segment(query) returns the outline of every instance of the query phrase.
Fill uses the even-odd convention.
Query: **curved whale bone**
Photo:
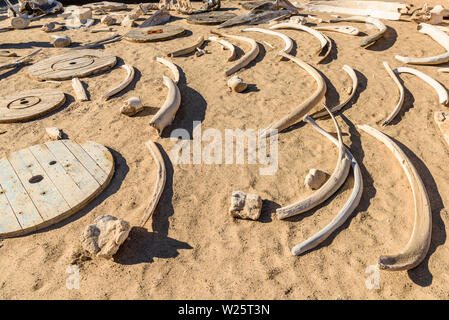
[[[343,108],[354,96],[356,92],[358,85],[358,79],[356,74],[353,68],[352,69],[349,65],[345,65],[341,68],[348,74],[352,81],[352,85],[350,89],[351,90],[349,96],[341,103],[336,106],[329,108],[333,115],[336,111],[337,112]],[[311,117],[315,119],[323,118],[327,118],[329,115],[325,108],[321,110],[312,114]]]
[[[380,20],[376,18],[372,17],[354,16],[350,16],[352,17],[338,18],[337,18],[330,20],[330,23],[341,22],[362,22],[367,23],[373,25],[379,30],[376,34],[369,36],[363,40],[361,41],[360,46],[366,48],[370,46],[376,42],[379,39],[383,37],[387,29],[386,25]]]
[[[410,57],[406,57],[398,55],[395,56],[396,59],[404,63],[410,64],[427,65],[435,65],[444,63],[449,61],[449,36],[443,31],[432,25],[424,23],[420,23],[417,27],[418,31],[429,36],[444,48],[447,52],[435,56],[419,58]]]
[[[386,70],[389,75],[393,80],[397,86],[399,90],[400,95],[399,100],[392,112],[387,118],[383,121],[382,126],[385,126],[389,124],[399,112],[402,107],[404,100],[404,88],[397,76],[393,71],[387,62],[384,61],[383,64]]]
[[[394,155],[399,162],[407,177],[412,190],[415,207],[415,214],[413,230],[409,241],[400,253],[393,255],[384,255],[379,257],[379,265],[381,269],[388,270],[406,270],[411,269],[417,266],[423,261],[426,256],[430,246],[432,225],[432,216],[430,202],[424,185],[418,172],[404,152],[392,139],[381,132],[367,125],[358,125],[359,128],[383,143],[392,151]]]
[[[178,83],[180,78],[180,74],[177,66],[173,63],[172,62],[162,58],[158,57],[156,57],[155,60],[160,63],[163,64],[169,68],[173,75],[173,80],[176,84]]]
[[[156,129],[159,135],[161,135],[164,128],[172,123],[178,110],[180,106],[181,100],[181,96],[180,91],[175,82],[171,79],[169,77],[163,76],[163,80],[165,85],[168,89],[167,97],[164,103],[156,114],[154,115],[149,124]]]
[[[176,57],[188,54],[196,51],[196,49],[202,46],[204,42],[204,38],[203,36],[199,36],[195,43],[192,45],[188,47],[172,52],[167,54],[168,57]]]
[[[413,68],[407,67],[399,67],[394,70],[394,72],[399,73],[407,73],[415,75],[424,81],[435,89],[438,95],[439,99],[439,103],[443,105],[447,105],[449,100],[449,97],[447,91],[440,83],[424,73]]]
[[[292,248],[292,254],[299,255],[314,248],[325,240],[340,227],[342,226],[358,205],[363,193],[363,180],[360,168],[357,162],[350,152],[348,148],[345,147],[345,153],[351,164],[354,176],[354,182],[353,189],[348,199],[338,213],[332,220],[331,222],[318,232],[306,240]],[[313,128],[333,142],[337,146],[339,146],[339,141],[334,137],[317,125],[313,119],[307,116],[303,119],[314,127]],[[329,112],[332,118],[334,117],[330,111]]]
[[[284,219],[308,211],[322,203],[332,196],[345,182],[349,172],[351,161],[345,156],[345,147],[342,141],[340,129],[336,120],[332,117],[334,124],[336,128],[339,142],[337,146],[338,152],[337,164],[332,174],[326,182],[316,191],[304,199],[290,205],[276,209],[276,214],[279,219]]]
[[[233,44],[228,41],[224,39],[220,39],[219,37],[215,36],[211,36],[207,39],[210,41],[212,41],[217,42],[223,46],[223,49],[228,49],[230,52],[229,56],[227,60],[228,61],[232,61],[235,57],[235,48]]]
[[[268,137],[274,135],[283,130],[289,127],[295,123],[303,117],[316,105],[322,100],[325,94],[327,88],[324,80],[320,73],[317,70],[307,63],[298,58],[285,53],[279,53],[279,55],[289,59],[305,70],[307,72],[314,78],[317,84],[317,88],[310,97],[303,102],[293,110],[291,111],[285,116],[279,120],[271,124],[261,132],[260,137],[263,138]]]
[[[153,141],[149,140],[146,144],[156,164],[157,172],[157,176],[156,181],[152,195],[148,204],[145,210],[141,219],[140,226],[143,227],[153,214],[159,201],[164,189],[166,181],[166,169],[163,157],[157,145]]]
[[[269,28],[273,30],[282,29],[292,29],[304,31],[312,35],[317,38],[320,42],[320,47],[317,51],[316,53],[319,54],[324,48],[328,43],[328,41],[325,37],[321,32],[314,29],[298,23],[291,22],[288,22],[284,23],[279,23],[274,25]]]
[[[133,81],[135,74],[135,70],[133,66],[126,64],[125,64],[121,66],[121,67],[126,70],[127,74],[124,80],[117,86],[106,93],[102,96],[102,100],[105,101],[109,99],[112,96],[123,90]]]
[[[231,35],[227,34],[221,34],[217,32],[213,31],[210,32],[221,37],[229,38],[249,43],[251,46],[251,50],[242,57],[231,67],[227,70],[226,70],[224,75],[229,76],[246,66],[258,56],[259,52],[259,47],[257,42],[253,39],[247,37]]]
[[[318,31],[331,31],[340,33],[345,34],[356,36],[359,34],[359,29],[356,28],[352,26],[347,25],[343,26],[344,25],[338,26],[329,26],[325,25],[327,26],[320,26],[314,27],[312,28]]]
[[[258,32],[262,33],[276,36],[281,38],[284,42],[284,49],[281,51],[288,54],[293,48],[293,42],[291,38],[284,34],[270,30],[261,28],[251,27],[252,28],[247,28],[240,30],[243,32]]]

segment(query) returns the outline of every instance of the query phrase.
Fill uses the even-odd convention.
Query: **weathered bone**
[[[379,265],[381,269],[390,270],[409,270],[419,265],[425,258],[430,246],[432,226],[432,214],[429,199],[424,185],[418,172],[409,159],[399,146],[390,138],[381,132],[367,125],[359,125],[358,127],[386,145],[391,150],[403,169],[407,177],[411,187],[414,199],[415,207],[415,217],[413,229],[411,236],[407,244],[399,254],[383,256],[379,256]]]
[[[281,23],[271,26],[270,29],[275,29],[273,30],[282,29],[294,29],[304,31],[312,35],[317,38],[320,42],[320,49],[316,51],[318,52],[316,53],[320,53],[324,48],[328,42],[322,33],[314,29],[298,23],[289,22],[285,23]]]
[[[143,110],[144,108],[141,100],[140,97],[132,97],[124,101],[124,105],[120,108],[120,112],[128,116],[132,116]]]
[[[442,54],[430,57],[420,58],[407,57],[396,55],[395,58],[400,61],[404,63],[411,64],[428,65],[432,65],[441,64],[449,61],[449,36],[443,31],[432,25],[424,23],[420,23],[417,27],[420,33],[426,34],[445,48],[446,52]]]
[[[311,169],[310,169],[305,178],[304,185],[312,190],[316,190],[320,188],[328,179],[330,175],[323,171],[318,169],[313,168]]]
[[[357,162],[350,152],[348,148],[345,147],[346,157],[349,158],[353,170],[354,180],[353,190],[350,196],[344,205],[330,223],[318,232],[303,242],[293,247],[291,251],[295,255],[299,255],[314,248],[325,240],[334,232],[341,227],[359,204],[363,191],[363,180],[360,168]],[[333,142],[337,146],[339,146],[339,141],[316,124],[312,118],[307,116],[303,119],[314,127],[313,128]],[[334,120],[332,113],[331,116]]]
[[[376,42],[379,39],[383,37],[387,29],[386,25],[378,19],[373,17],[354,16],[350,16],[352,17],[338,18],[330,20],[330,23],[343,22],[361,22],[368,23],[373,25],[379,30],[376,34],[369,36],[363,40],[361,41],[360,46],[366,48],[370,46]]]
[[[382,126],[385,126],[389,124],[399,112],[402,107],[404,100],[404,88],[397,76],[390,67],[388,63],[387,62],[383,62],[383,64],[386,70],[389,75],[393,80],[397,86],[399,90],[400,95],[399,100],[391,114],[387,117],[387,119],[383,121]]]
[[[157,145],[153,141],[149,140],[146,144],[156,164],[157,170],[157,176],[156,181],[153,192],[148,205],[145,210],[141,220],[140,226],[143,227],[153,214],[156,208],[164,189],[166,181],[166,169],[163,157]]]
[[[112,96],[125,89],[133,80],[135,75],[135,71],[133,66],[126,64],[125,64],[121,66],[121,67],[126,70],[127,74],[124,80],[117,86],[106,93],[102,96],[102,100],[105,101],[109,99]]]
[[[204,38],[203,36],[199,36],[195,43],[192,45],[188,47],[172,52],[167,54],[168,57],[176,57],[188,54],[196,51],[196,49],[202,46],[204,42]]]
[[[351,35],[356,36],[359,34],[359,30],[357,28],[347,25],[349,26],[319,26],[312,28],[319,31],[332,31]]]
[[[434,113],[434,120],[438,127],[442,135],[448,146],[449,146],[449,114],[445,112],[442,111],[438,111]]]
[[[311,75],[315,80],[317,84],[317,88],[311,96],[306,100],[285,116],[279,120],[271,124],[266,128],[262,132],[260,136],[263,138],[270,136],[278,132],[287,128],[295,123],[303,117],[316,105],[321,101],[325,94],[326,90],[326,85],[324,80],[318,71],[311,66],[305,62],[296,57],[283,53],[279,54],[284,57],[289,59],[298,65]]]
[[[447,105],[449,101],[449,97],[447,91],[440,83],[424,73],[413,68],[407,67],[399,67],[394,70],[394,72],[399,73],[407,73],[415,75],[424,81],[435,89],[438,95],[439,99],[439,103],[443,105]]]
[[[294,216],[312,209],[325,201],[335,193],[344,183],[348,175],[351,161],[345,156],[345,147],[342,141],[340,129],[334,117],[333,120],[336,128],[339,142],[337,146],[339,150],[338,155],[337,164],[330,178],[314,193],[304,199],[290,205],[276,209],[276,214],[279,219],[283,219]]]
[[[49,127],[45,128],[47,135],[50,139],[51,140],[58,140],[62,139],[62,133],[60,129],[56,127]]]
[[[72,86],[74,90],[76,98],[79,101],[87,101],[89,100],[87,94],[87,93],[83,85],[79,79],[80,78],[74,77],[76,78],[72,78]]]
[[[156,61],[163,64],[169,68],[173,75],[173,80],[176,84],[179,82],[180,76],[178,68],[175,64],[170,61],[167,60],[159,57],[156,57]]]
[[[337,112],[343,108],[354,96],[356,92],[358,85],[358,79],[354,70],[348,65],[344,65],[342,69],[349,75],[352,81],[352,84],[351,91],[348,97],[343,102],[338,105],[331,108],[330,109],[333,115],[336,111]],[[324,109],[322,110],[317,112],[311,115],[315,119],[326,117],[330,114]]]
[[[231,67],[227,70],[225,71],[225,75],[228,76],[236,72],[242,68],[246,66],[258,56],[259,52],[259,47],[257,42],[251,38],[239,36],[224,34],[220,34],[214,31],[210,32],[219,36],[234,39],[239,41],[243,41],[249,43],[251,46],[251,50],[242,57]]]
[[[239,93],[242,92],[247,89],[247,85],[241,78],[236,75],[232,77],[227,81],[227,84],[231,91]]]
[[[273,35],[279,37],[284,41],[285,45],[283,50],[281,51],[288,54],[293,48],[293,42],[291,38],[281,33],[261,28],[256,28],[252,27],[254,28],[247,28],[240,30],[243,32],[260,32],[266,34]]]
[[[150,125],[156,129],[159,135],[161,135],[164,128],[172,123],[179,108],[181,101],[181,95],[178,87],[175,82],[168,77],[163,76],[163,80],[168,89],[168,93],[166,99],[164,103],[159,110],[153,117],[150,121]]]
[[[235,48],[233,44],[228,41],[224,39],[221,39],[215,36],[211,36],[207,39],[210,41],[212,41],[220,43],[223,47],[223,48],[227,48],[230,52],[230,54],[227,60],[227,61],[231,61],[234,59],[235,55]]]

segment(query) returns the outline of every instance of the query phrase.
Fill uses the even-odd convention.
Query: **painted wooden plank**
[[[23,229],[31,228],[35,225],[43,222],[43,219],[21,183],[10,163],[7,159],[0,159],[0,181],[1,187],[5,192],[4,194],[8,200],[20,224]],[[3,224],[3,219],[0,223]]]
[[[63,167],[66,172],[80,189],[82,190],[82,192],[88,195],[96,191],[100,186],[100,184],[80,162],[66,146],[62,141],[51,141],[46,143],[45,144],[49,150]]]
[[[102,169],[105,172],[110,172],[113,168],[114,162],[110,153],[107,148],[100,144],[88,141],[79,144]]]
[[[22,229],[7,198],[4,191],[0,183],[0,233],[10,233]]]
[[[33,155],[29,149],[23,149],[12,154],[7,158],[15,171],[25,189],[44,220],[49,220],[69,210],[71,208],[56,188],[48,176]]]
[[[82,190],[72,178],[69,172],[66,171],[62,164],[50,151],[46,145],[36,145],[29,148],[41,166],[45,171],[63,197],[72,208],[75,207],[84,200],[91,194],[90,190]]]
[[[109,171],[104,171],[100,167],[90,155],[76,142],[69,140],[61,140],[74,155],[91,174],[100,184],[104,183],[107,180]]]

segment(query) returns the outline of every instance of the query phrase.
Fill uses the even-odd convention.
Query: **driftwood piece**
[[[432,226],[432,214],[429,200],[425,186],[418,172],[409,159],[399,146],[390,138],[381,132],[367,125],[359,125],[358,127],[386,145],[394,155],[400,164],[406,175],[412,190],[415,206],[415,216],[412,234],[407,244],[400,253],[393,255],[384,255],[379,257],[379,265],[381,269],[394,271],[395,270],[407,270],[412,269],[420,264],[425,258],[430,247]]]
[[[152,195],[148,204],[143,214],[140,224],[142,228],[152,216],[156,208],[164,189],[166,181],[166,169],[163,157],[157,145],[152,141],[150,140],[145,143],[150,152],[156,165],[157,171],[157,176]]]
[[[79,101],[87,101],[89,100],[87,94],[87,93],[82,83],[79,79],[79,78],[76,77],[72,79],[72,86],[74,90],[76,98]]]
[[[156,114],[154,115],[149,124],[156,129],[159,135],[161,135],[164,128],[172,123],[175,117],[181,103],[181,94],[175,82],[171,79],[169,77],[163,76],[163,80],[165,85],[168,89],[167,97],[164,103]]]
[[[281,131],[289,127],[295,123],[303,117],[316,105],[322,100],[325,94],[326,90],[326,85],[324,80],[318,71],[308,64],[298,58],[292,56],[288,54],[282,53],[280,55],[292,61],[302,68],[312,76],[315,80],[317,84],[317,88],[309,98],[307,99],[281,119],[271,124],[266,128],[262,131],[261,138],[267,137],[276,134]]]
[[[105,101],[109,99],[112,96],[123,90],[133,81],[135,74],[135,70],[133,66],[126,64],[125,64],[121,66],[121,67],[126,70],[127,73],[125,79],[117,86],[106,93],[102,96],[102,100]]]

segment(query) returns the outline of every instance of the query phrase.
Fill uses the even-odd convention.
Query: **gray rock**
[[[262,200],[260,196],[255,194],[247,194],[241,191],[233,191],[231,198],[231,205],[229,211],[232,217],[245,219],[258,220],[260,216],[261,212],[262,204]]]

